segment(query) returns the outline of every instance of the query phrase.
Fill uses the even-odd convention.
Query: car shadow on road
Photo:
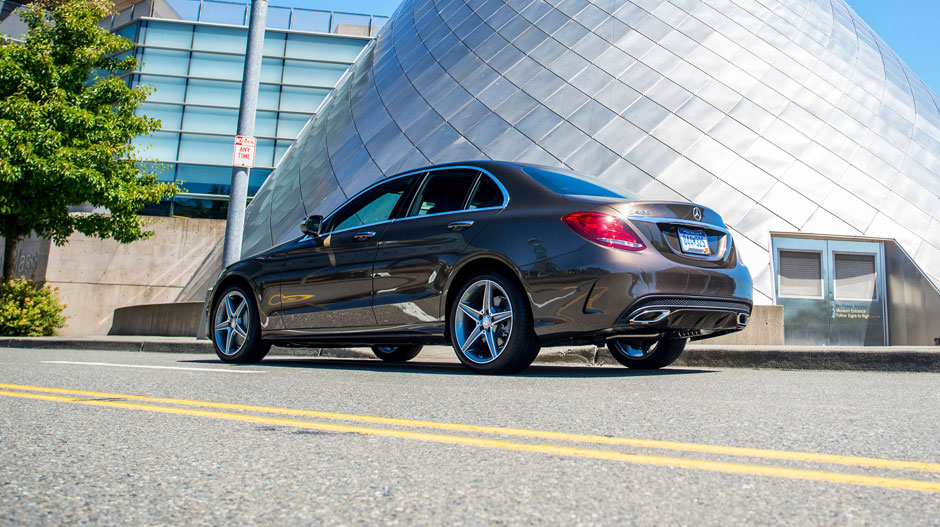
[[[377,372],[389,372],[436,375],[479,376],[458,363],[414,361],[402,364],[385,363],[377,360],[365,359],[307,358],[270,358],[256,364],[241,365],[229,364],[230,367],[242,367],[254,369],[277,368],[320,369]],[[656,370],[633,370],[622,367],[610,367],[536,364],[529,367],[513,377],[558,378],[596,378],[663,376],[714,373],[718,371],[678,367]],[[220,364],[219,360],[207,359],[181,360],[180,363],[201,364]]]

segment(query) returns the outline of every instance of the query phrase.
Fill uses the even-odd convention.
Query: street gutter
[[[674,366],[704,368],[736,368],[802,370],[835,370],[901,372],[940,372],[940,346],[928,347],[869,347],[689,345]],[[87,350],[137,352],[211,354],[213,350],[210,341],[184,337],[162,337],[106,336],[102,337],[0,337],[0,348],[59,350]],[[544,348],[536,359],[535,364],[547,364],[581,366],[608,366],[617,364],[606,349],[592,346]],[[273,347],[269,356],[283,356],[342,359],[376,359],[367,348],[291,348]],[[427,346],[415,362],[457,362],[452,349],[445,346]]]

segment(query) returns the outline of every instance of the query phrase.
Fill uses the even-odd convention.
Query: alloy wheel
[[[513,327],[513,308],[509,296],[502,286],[493,280],[483,279],[474,283],[465,290],[458,301],[454,331],[457,345],[461,353],[469,360],[478,364],[486,364],[495,360],[505,349],[509,341]]]
[[[250,311],[248,305],[248,301],[240,291],[232,290],[226,294],[222,300],[217,304],[215,316],[214,331],[215,342],[219,352],[227,356],[232,356],[239,352],[245,344],[248,338],[250,327]]]

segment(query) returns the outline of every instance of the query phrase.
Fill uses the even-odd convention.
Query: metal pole
[[[253,0],[251,10],[249,25],[237,134],[241,136],[253,136],[259,86],[261,64],[268,0]],[[223,253],[223,268],[240,259],[245,216],[249,175],[249,169],[241,167],[233,167]]]

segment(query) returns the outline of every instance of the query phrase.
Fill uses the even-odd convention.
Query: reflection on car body
[[[676,360],[687,341],[743,330],[751,312],[751,277],[739,258],[730,233],[716,211],[691,203],[642,200],[597,178],[555,168],[493,161],[480,161],[433,166],[389,177],[360,192],[326,217],[311,216],[301,225],[303,235],[225,268],[208,301],[211,336],[219,356],[227,362],[261,361],[272,343],[310,346],[367,345],[383,360],[400,361],[415,357],[423,345],[450,343],[463,364],[483,374],[517,372],[529,365],[542,345],[606,343],[619,362],[634,368],[660,368]]]

